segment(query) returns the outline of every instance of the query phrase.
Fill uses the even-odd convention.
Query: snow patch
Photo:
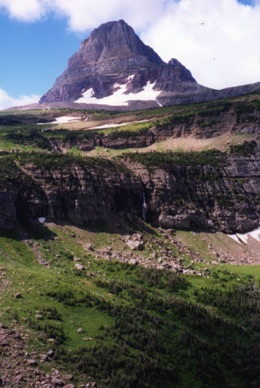
[[[227,235],[231,238],[241,244],[241,242],[242,242],[247,245],[249,237],[253,238],[258,241],[260,242],[260,227],[250,232],[244,234],[238,233],[231,235]]]
[[[142,91],[138,93],[132,93],[126,94],[127,90],[127,85],[134,76],[129,76],[127,84],[122,84],[114,83],[113,88],[117,90],[111,95],[100,99],[94,98],[94,90],[91,88],[84,92],[82,96],[74,102],[77,103],[81,103],[98,104],[116,106],[127,106],[129,101],[137,101],[137,100],[141,101],[155,100],[161,92],[153,89],[155,83],[148,82]]]
[[[98,126],[96,126],[90,129],[100,129],[111,128],[124,126],[130,123],[128,122],[119,124],[114,123],[106,124]]]
[[[147,120],[141,120],[139,121],[129,122],[119,123],[121,124],[113,123],[104,124],[102,125],[93,127],[90,129],[98,129],[113,128],[125,126],[131,124],[135,124],[149,121]]]
[[[237,236],[236,234],[232,234],[234,235],[229,235],[227,236],[233,239],[233,240],[240,244],[241,244],[241,242]]]
[[[68,116],[60,116],[62,117],[58,117],[54,120],[56,121],[51,122],[51,124],[61,124],[70,122],[74,121],[78,121],[79,119],[78,117]]]
[[[250,236],[260,242],[260,228],[257,229],[249,233]]]

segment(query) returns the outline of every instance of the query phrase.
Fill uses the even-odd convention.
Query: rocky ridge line
[[[127,94],[132,93],[136,94],[136,99],[128,103],[128,109],[141,109],[150,108],[153,99],[155,105],[165,106],[215,100],[260,91],[260,82],[254,84],[224,89],[220,91],[208,88],[198,84],[189,70],[176,59],[171,59],[167,65],[153,49],[143,43],[130,26],[122,20],[102,24],[92,32],[88,39],[83,41],[79,50],[69,59],[67,69],[59,76],[51,89],[41,97],[40,104],[53,104],[57,103],[72,104],[83,96],[83,92],[92,91],[92,97],[97,98],[102,105],[99,109],[106,109],[106,105],[102,102],[102,98],[113,95],[120,85],[126,85],[125,99],[127,100]],[[156,97],[147,97],[146,101],[142,101],[141,108],[138,95],[148,84],[153,84],[153,90],[161,93]],[[87,103],[91,103],[91,97]],[[120,102],[116,105],[121,106]]]

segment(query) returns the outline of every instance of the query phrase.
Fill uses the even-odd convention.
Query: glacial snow
[[[125,94],[127,91],[127,84],[114,84],[115,91],[112,95],[99,99],[95,98],[93,89],[91,88],[85,91],[81,97],[74,102],[81,103],[98,104],[116,106],[127,106],[129,101],[139,100],[142,101],[155,100],[161,92],[153,89],[155,83],[148,82],[144,89],[138,93],[133,93]],[[134,76],[129,76],[128,81]]]
[[[242,241],[244,244],[248,244],[248,240],[250,236],[251,237],[260,242],[260,227],[250,232],[244,234],[238,233],[231,235],[227,235],[231,238],[237,242],[241,244]]]
[[[74,121],[78,121],[79,119],[79,117],[67,116],[61,116],[54,119],[56,120],[50,123],[51,124],[62,124]]]

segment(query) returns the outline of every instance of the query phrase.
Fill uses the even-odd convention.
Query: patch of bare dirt
[[[228,149],[230,144],[233,140],[233,135],[228,132],[222,135],[212,138],[206,138],[200,139],[193,136],[182,137],[176,138],[171,137],[163,141],[155,143],[145,149],[145,152],[150,151],[158,151],[165,150],[172,151],[176,150],[187,151],[200,151],[206,149],[211,149],[216,148],[224,151]],[[139,151],[143,152],[143,149]]]
[[[74,388],[73,380],[73,376],[64,372],[61,372],[54,368],[51,363],[53,358],[55,357],[55,350],[51,350],[46,354],[39,354],[35,352],[30,352],[26,344],[27,335],[20,329],[5,326],[3,323],[0,323],[0,386],[8,388],[50,388],[57,387]],[[46,372],[46,363],[49,363],[49,372]],[[93,386],[82,383],[81,387]]]

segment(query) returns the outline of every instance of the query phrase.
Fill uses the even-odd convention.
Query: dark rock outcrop
[[[4,189],[0,190],[0,228],[3,229],[12,229],[15,227],[16,217],[16,211],[15,202],[17,195],[17,193],[15,189],[14,190],[10,189],[8,190]]]
[[[165,228],[190,229],[195,228],[202,230],[221,230],[227,233],[246,232],[259,227],[260,219],[260,187],[259,164],[260,148],[258,148],[254,156],[249,157],[237,156],[231,156],[227,158],[223,155],[208,163],[203,162],[199,163],[173,163],[169,162],[165,167],[157,168],[149,167],[144,168],[144,164],[134,163],[131,159],[126,165],[142,179],[146,200],[146,220],[153,225]]]
[[[117,217],[122,212],[130,211],[141,217],[141,181],[128,171],[117,164],[108,161],[94,160],[90,159],[86,162],[81,163],[59,155],[54,156],[50,160],[50,164],[44,162],[38,163],[30,162],[25,164],[21,167],[23,174],[20,185],[12,195],[5,203],[6,208],[11,209],[16,208],[13,212],[9,212],[9,219],[5,226],[7,229],[14,225],[17,216],[21,221],[28,219],[35,219],[43,217],[57,221],[61,220],[68,221],[80,226],[89,225],[97,225],[101,223],[108,223]],[[3,218],[0,212],[0,220]],[[3,217],[6,211],[4,209]]]
[[[221,153],[201,155],[182,156],[179,160],[172,161],[164,154],[153,154],[147,157],[134,154],[126,159],[115,162],[99,159],[71,159],[66,156],[54,155],[47,161],[36,162],[31,158],[30,162],[23,163],[17,170],[20,175],[19,183],[10,183],[8,189],[1,189],[0,227],[9,229],[14,227],[18,216],[19,220],[34,219],[41,217],[56,221],[61,220],[71,222],[79,226],[113,222],[127,213],[132,213],[155,226],[167,228],[196,228],[210,230],[221,230],[228,233],[245,232],[258,227],[260,218],[260,187],[259,164],[260,150],[259,146],[251,156],[228,155]],[[153,158],[160,158],[157,165],[148,165]]]

